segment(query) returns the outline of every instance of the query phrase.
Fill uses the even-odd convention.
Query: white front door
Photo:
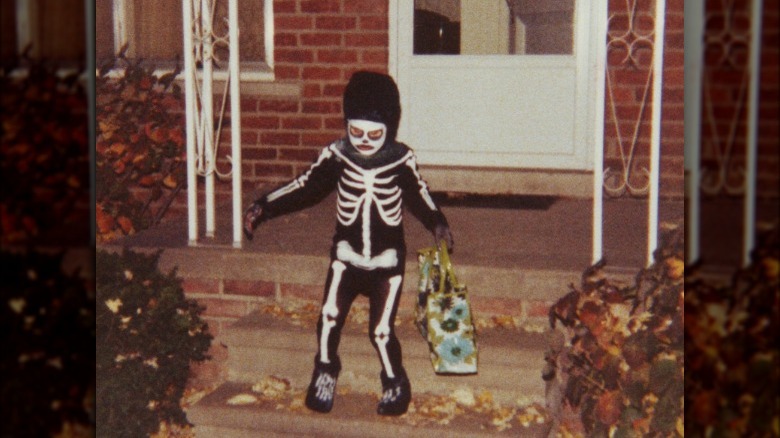
[[[592,11],[601,0],[390,0],[390,73],[395,77],[400,90],[403,110],[398,138],[416,150],[420,164],[494,168],[592,170],[591,158],[594,140],[594,105],[604,105],[594,100],[597,95],[594,44],[605,44],[605,41],[592,41],[594,35],[605,35],[591,28],[601,20],[594,20]]]

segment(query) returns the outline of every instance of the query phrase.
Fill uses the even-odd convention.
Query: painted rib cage
[[[365,217],[370,214],[371,206],[375,205],[380,217],[388,226],[396,226],[400,225],[402,218],[401,188],[394,184],[395,177],[381,177],[380,172],[361,170],[357,168],[346,169],[338,184],[338,197],[337,201],[338,221],[345,226],[352,226],[361,214]]]

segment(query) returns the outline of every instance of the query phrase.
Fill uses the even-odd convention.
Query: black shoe
[[[393,378],[388,378],[383,370],[380,376],[382,382],[383,394],[381,399],[377,408],[377,413],[381,415],[396,416],[406,413],[411,399],[411,390],[410,383],[405,373]]]
[[[314,411],[324,413],[330,412],[333,406],[336,385],[341,365],[337,362],[327,364],[315,361],[315,367],[307,393],[305,403],[308,408]]]

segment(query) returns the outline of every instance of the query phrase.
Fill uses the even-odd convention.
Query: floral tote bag
[[[466,285],[457,281],[446,245],[443,241],[439,248],[434,247],[418,250],[418,266],[420,277],[418,288],[418,297],[415,312],[417,326],[424,339],[428,342],[434,371],[439,374],[477,374],[477,352],[476,335]]]

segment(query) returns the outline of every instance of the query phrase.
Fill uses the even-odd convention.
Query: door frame
[[[427,163],[421,158],[420,163],[433,187],[444,187],[448,190],[487,193],[540,194],[565,195],[577,197],[591,197],[594,145],[603,146],[603,104],[604,89],[603,70],[605,65],[604,52],[607,25],[606,0],[578,1],[575,23],[574,59],[564,59],[570,56],[542,55],[560,65],[573,64],[576,69],[578,100],[585,103],[575,121],[576,137],[586,143],[580,155],[575,158],[533,167],[504,166],[491,164],[464,165],[462,160],[456,165],[436,165]],[[401,69],[406,67],[411,57],[412,41],[411,35],[401,36],[400,29],[411,29],[413,14],[409,13],[402,14],[400,8],[409,8],[413,0],[389,0],[388,25],[389,45],[388,72],[399,84],[404,102],[404,89],[405,83]],[[533,65],[535,55],[518,55],[525,60],[506,60],[507,55],[460,55],[462,64],[478,62],[482,66],[493,65],[497,62],[507,65]],[[447,55],[431,55],[431,60],[422,58],[414,61],[419,64],[438,62],[435,57]],[[587,50],[586,54],[579,56],[578,50]],[[400,52],[405,45],[406,55]],[[402,116],[401,124],[403,129],[404,121]]]

